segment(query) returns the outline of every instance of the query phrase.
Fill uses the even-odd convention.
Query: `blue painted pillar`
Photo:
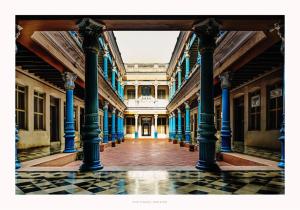
[[[169,130],[171,130],[170,137],[173,142],[174,139],[174,125],[173,120],[174,122],[173,113],[171,113],[170,116],[170,125],[171,129]]]
[[[175,94],[176,90],[176,76],[175,75],[173,81],[173,85],[172,98]]]
[[[181,111],[178,107],[177,112],[178,110],[178,117],[177,121],[178,119],[177,133],[177,137],[179,141],[182,141],[182,126],[181,122],[182,124],[181,119]]]
[[[169,141],[171,138],[171,113],[169,116],[169,120],[168,122],[169,124],[168,123],[169,137]]]
[[[224,152],[231,152],[231,137],[230,118],[230,100],[229,96],[230,80],[230,76],[229,72],[225,72],[220,76],[222,92],[222,119],[221,138],[221,151]]]
[[[181,71],[181,69],[179,65],[178,64],[177,69],[178,83],[178,89],[180,89],[181,85],[182,76]]]
[[[121,134],[122,136],[121,131],[122,133],[121,128],[121,122],[122,124],[121,119],[121,113],[119,110],[118,114],[117,123],[117,135],[118,143],[122,143],[121,142],[122,139]]]
[[[176,140],[177,142],[176,138],[176,117],[174,112],[173,115],[173,121],[172,119],[173,124],[172,129],[173,127],[173,140],[175,141]]]
[[[17,143],[19,142],[18,127],[19,126],[15,126],[15,169],[17,169],[21,168],[21,165],[19,160],[18,155]]]
[[[21,164],[18,157],[18,150],[17,145],[19,141],[19,137],[18,132],[19,132],[17,123],[15,126],[15,169],[19,169],[21,166]],[[21,26],[17,25],[16,25],[16,32],[15,37],[17,40],[18,36],[19,38],[20,32],[23,28]],[[18,49],[16,44],[15,47],[15,53],[17,53]]]
[[[124,85],[121,84],[121,98],[123,102],[124,100]]]
[[[157,139],[158,137],[157,127],[157,123],[158,115],[156,114],[154,115],[155,121],[155,127],[154,138]]]
[[[106,49],[105,51],[103,65],[104,65],[103,68],[104,77],[107,81],[108,77],[108,61],[109,53]]]
[[[116,123],[116,118],[115,120],[116,116],[115,118],[116,113],[116,109],[117,108],[113,107],[112,114],[112,118],[111,133],[112,143],[115,143],[116,139],[116,131],[115,127]]]
[[[121,140],[124,141],[124,116],[122,113],[121,120]]]
[[[201,64],[201,55],[199,51],[198,50],[197,58],[197,62],[200,66]]]
[[[117,81],[117,92],[120,98],[121,98],[121,87],[120,78],[118,78]]]
[[[197,131],[198,131],[200,124],[200,119],[201,105],[200,94],[198,94],[198,98],[197,99],[198,103],[198,107],[196,108],[198,108],[197,117]]]
[[[138,139],[138,114],[135,114],[135,139]]]
[[[103,141],[104,143],[108,143],[109,136],[108,123],[108,103],[106,100],[104,103],[104,109],[103,107],[104,113],[104,117],[103,122],[104,120],[103,129]]]
[[[113,63],[112,76],[111,81],[112,79],[111,83],[112,81],[111,85],[112,83],[112,87],[115,91],[116,89],[115,78],[117,70],[116,69],[115,63]]]
[[[82,171],[86,171],[102,169],[103,167],[100,160],[100,155],[99,146],[100,140],[99,135],[100,133],[98,115],[98,107],[99,109],[98,100],[98,55],[100,46],[99,45],[99,39],[100,35],[103,31],[104,26],[88,18],[83,18],[79,24],[79,32],[83,38],[83,45],[82,45],[85,56],[85,112],[84,116],[85,118],[84,122],[82,135],[83,147],[83,163],[80,168]]]
[[[191,138],[190,123],[190,107],[188,103],[186,101],[185,106],[185,124],[186,122],[185,127],[185,142],[189,144],[191,143]]]
[[[64,128],[65,136],[64,134],[65,142],[65,148],[63,152],[66,153],[71,153],[76,152],[75,147],[75,142],[74,137],[75,139],[74,119],[74,112],[73,91],[75,87],[75,85],[74,81],[76,80],[77,76],[73,73],[69,72],[65,72],[63,75],[63,79],[65,83],[66,95],[66,119]]]
[[[189,58],[190,56],[187,48],[184,54],[185,54],[185,62],[186,66],[185,71],[185,80],[188,80],[189,76],[190,66],[190,60]]]
[[[201,63],[200,80],[199,78],[200,86],[200,98],[201,102],[200,111],[200,122],[197,140],[198,140],[199,144],[199,160],[196,166],[197,169],[202,170],[217,170],[219,169],[216,163],[216,152],[215,150],[217,137],[216,139],[215,135],[216,131],[214,121],[214,105],[213,82],[213,55],[216,45],[215,41],[218,33],[219,32],[218,25],[213,19],[207,19],[209,20],[200,23],[195,26],[195,32],[200,39],[199,48],[201,56]]]
[[[284,64],[283,66],[283,86],[282,90],[283,94],[283,107],[282,122],[280,131],[280,135],[279,140],[281,144],[281,158],[279,163],[278,164],[279,167],[281,168],[285,168],[285,81]],[[284,33],[284,27],[282,26],[279,32],[278,30],[278,35],[281,37],[282,41],[281,52],[283,56],[285,56],[284,49],[285,51]]]

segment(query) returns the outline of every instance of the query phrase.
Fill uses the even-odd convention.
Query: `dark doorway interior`
[[[151,118],[142,118],[142,136],[151,136]]]
[[[59,134],[59,99],[51,96],[50,99],[50,141],[52,142],[56,142],[60,141]]]
[[[233,132],[234,140],[235,141],[243,143],[244,141],[244,96],[240,96],[240,97],[234,99],[234,128]]]

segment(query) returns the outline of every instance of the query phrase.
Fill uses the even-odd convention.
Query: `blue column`
[[[200,124],[200,117],[201,107],[200,94],[198,94],[198,98],[197,99],[198,103],[198,107],[196,108],[198,108],[197,117],[197,131],[198,131]]]
[[[185,62],[186,66],[185,71],[185,80],[188,80],[189,76],[190,66],[190,61],[189,57],[190,57],[188,50],[189,49],[186,49],[185,54]]]
[[[119,110],[117,118],[117,135],[118,143],[121,143],[122,138],[121,135],[121,113]]]
[[[282,122],[280,131],[280,135],[279,140],[281,144],[281,158],[279,164],[278,162],[278,167],[283,168],[285,168],[285,81],[284,64],[283,66],[283,86],[282,90],[283,94],[283,107]],[[282,41],[281,52],[283,56],[285,55],[284,52],[285,47],[284,38],[284,30],[283,25],[280,30],[281,31],[278,31],[280,38],[281,36]]]
[[[109,52],[107,51],[105,51],[103,65],[104,65],[103,68],[104,78],[107,79],[108,79],[108,62]]]
[[[135,139],[138,139],[138,114],[136,114],[135,117]]]
[[[108,143],[109,136],[108,125],[108,103],[106,100],[104,103],[104,109],[103,107],[104,113],[104,117],[103,122],[104,120],[103,131],[103,141],[104,143]]]
[[[168,123],[169,135],[169,139],[171,139],[171,113],[169,116],[169,120],[168,122],[169,124]]]
[[[181,116],[181,111],[178,107],[177,112],[178,110],[178,120],[177,118],[178,122],[177,133],[177,137],[179,141],[182,141],[182,131]]]
[[[201,68],[199,81],[200,83],[200,97],[201,103],[200,110],[200,122],[197,140],[198,140],[199,144],[199,160],[196,166],[197,169],[202,170],[219,170],[219,169],[216,163],[216,153],[215,149],[217,137],[216,139],[215,135],[216,131],[214,121],[214,105],[213,82],[213,55],[216,45],[215,41],[218,33],[219,32],[218,25],[213,19],[209,19],[195,26],[195,31],[200,40],[199,47],[200,52],[201,56]]]
[[[173,124],[172,129],[173,127],[173,139],[175,142],[176,138],[176,117],[174,112],[173,115],[173,121],[172,119]]]
[[[155,119],[155,127],[154,138],[157,139],[158,138],[157,125],[157,121],[158,115],[156,114],[154,115]]]
[[[174,78],[173,84],[172,97],[175,95],[176,89],[176,75]]]
[[[177,66],[177,70],[178,82],[178,90],[179,88],[180,90],[182,77],[181,70],[180,66]]]
[[[124,88],[122,84],[121,85],[121,98],[123,102],[124,100]]]
[[[83,45],[82,45],[85,56],[85,112],[84,116],[85,118],[84,122],[82,135],[83,147],[83,163],[80,168],[82,171],[86,171],[102,169],[103,167],[100,160],[100,155],[99,146],[100,140],[99,136],[100,132],[99,126],[98,113],[99,104],[98,97],[98,55],[100,46],[99,45],[99,39],[100,35],[103,31],[103,25],[100,24],[88,18],[83,18],[79,24],[79,32],[83,38]]]
[[[121,120],[121,141],[124,141],[124,116],[122,113]]]
[[[111,81],[112,79],[111,83],[112,81],[111,85],[112,83],[112,87],[115,91],[116,89],[115,79],[116,73],[116,68],[115,64],[113,64],[112,75]]]
[[[197,58],[197,62],[200,66],[201,62],[201,55],[199,51],[198,50]]]
[[[121,98],[121,89],[120,78],[118,78],[117,83],[117,92],[120,98]]]
[[[112,113],[112,118],[111,133],[112,143],[115,143],[116,139],[116,128],[115,130],[116,121],[115,116],[116,112],[116,108],[113,108]]]
[[[17,143],[19,142],[18,127],[19,126],[15,126],[15,169],[19,169],[21,166],[18,156],[18,154]]]
[[[18,152],[17,145],[19,141],[18,129],[18,125],[16,123],[15,128],[15,169],[19,169],[21,166],[18,156]],[[24,28],[20,27],[22,26],[16,25],[16,31],[15,38],[17,39],[19,37],[20,33],[20,31]],[[16,44],[15,53],[17,53],[18,49]]]
[[[74,119],[74,114],[73,91],[75,87],[75,85],[74,81],[76,80],[77,76],[73,73],[69,72],[65,72],[63,75],[63,79],[65,83],[66,95],[66,117],[64,129],[65,135],[64,134],[65,142],[65,148],[63,152],[66,153],[71,153],[76,152],[75,147],[75,142],[74,137],[75,139]]]
[[[229,72],[225,72],[220,76],[222,92],[222,119],[221,138],[221,151],[224,152],[231,152],[231,137],[230,118],[230,97],[229,99],[230,77]]]
[[[185,139],[186,143],[189,143],[190,145],[191,138],[190,123],[190,107],[188,103],[186,101],[185,106],[185,124],[186,122],[185,127]]]

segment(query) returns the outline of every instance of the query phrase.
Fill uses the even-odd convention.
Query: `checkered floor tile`
[[[235,172],[217,172],[213,173],[209,172],[191,171],[97,171],[93,172],[16,172],[16,194],[284,194],[284,172],[276,171],[271,171],[247,172],[243,171]]]

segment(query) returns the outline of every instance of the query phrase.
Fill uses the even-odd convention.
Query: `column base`
[[[195,166],[198,170],[205,171],[220,171],[220,170],[219,166],[215,163],[207,163],[203,161],[200,161],[200,159],[197,163],[197,165]]]
[[[73,149],[66,149],[62,152],[65,153],[73,153],[78,151],[74,149]]]
[[[102,166],[101,162],[100,162],[96,164],[85,164],[85,162],[82,166],[81,164],[80,171],[92,171],[99,170],[103,169],[103,164]]]
[[[285,168],[285,162],[279,162],[278,165],[278,167],[283,168]]]
[[[15,169],[17,169],[21,168],[21,165],[19,161],[17,159],[15,162]]]
[[[228,153],[232,152],[231,148],[227,147],[228,148],[222,148],[222,146],[220,152],[223,152]]]
[[[103,139],[103,143],[108,143],[108,138],[109,140],[108,134],[104,134]]]

